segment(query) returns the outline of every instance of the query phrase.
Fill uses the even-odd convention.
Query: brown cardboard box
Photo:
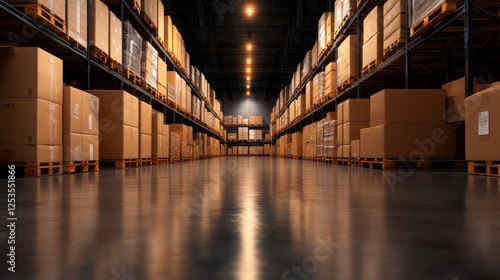
[[[403,28],[397,30],[396,31],[384,40],[383,47],[384,50],[391,46],[394,43],[400,38],[406,38],[406,30]]]
[[[152,134],[162,134],[163,136],[164,121],[164,117],[163,113],[155,112],[153,112],[152,115]]]
[[[100,137],[101,139],[99,149],[99,158],[112,160],[121,159],[135,159],[139,158],[139,131],[137,127],[120,124],[105,124],[101,123],[100,128],[101,132]]]
[[[383,10],[382,6],[375,6],[366,17],[363,22],[363,44],[365,44],[374,36],[379,33],[383,33]]]
[[[155,27],[158,27],[158,0],[141,0],[141,12],[146,15],[149,19],[153,23]]]
[[[82,134],[82,156],[85,160],[94,161],[98,161],[99,159],[99,135],[92,135]]]
[[[167,87],[167,68],[166,63],[159,55],[158,58],[158,84],[162,86]]]
[[[23,98],[38,98],[53,102],[61,105],[63,101],[63,62],[58,58],[39,48],[30,47],[28,48],[15,48],[15,54],[1,51],[0,58],[0,97]]]
[[[403,10],[405,10],[404,5],[406,5],[406,1],[404,0],[388,0],[384,3],[383,8],[383,13],[384,17],[397,3],[400,6],[399,9],[403,8]]]
[[[122,63],[122,22],[113,12],[109,11],[109,49],[108,53],[110,58],[115,61],[121,65]]]
[[[158,23],[157,28],[158,26],[158,35],[160,40],[160,44],[166,42],[165,39],[165,13],[164,6],[162,0],[155,0],[158,2],[157,7],[158,5],[157,13],[157,17]]]
[[[89,93],[81,91],[82,103],[82,108],[81,106],[82,111],[81,116],[82,114],[82,127],[81,132],[84,134],[95,135],[99,135],[99,98]]]
[[[438,89],[414,89],[410,90],[402,89],[387,89],[372,95],[370,99],[370,126],[377,126],[383,124],[441,124],[445,122],[445,111],[446,91]]]
[[[340,147],[343,151],[342,152],[342,156],[345,158],[350,158],[351,152],[351,146],[349,145],[343,145]]]
[[[384,27],[388,25],[385,23],[388,23],[392,22],[399,14],[406,13],[406,1],[402,0],[396,1],[398,2],[392,1],[387,2],[384,6],[384,16],[383,14],[384,20]]]
[[[152,158],[152,139],[151,134],[140,134],[139,143],[139,158],[143,159],[148,158]]]
[[[343,102],[339,104],[337,104],[336,113],[337,111],[337,125],[343,124],[344,123],[343,116],[343,108],[344,102]]]
[[[327,112],[326,116],[325,120],[326,118],[326,121],[330,121],[337,120],[337,112],[333,112],[333,111],[331,112]]]
[[[401,29],[406,30],[406,15],[404,14],[399,14],[395,19],[390,22],[387,22],[387,24],[384,28],[383,32],[383,36],[384,40],[386,40],[393,34],[398,30]],[[405,37],[407,36],[402,36]]]
[[[343,137],[342,144],[345,145],[350,145],[351,141],[353,140],[360,139],[360,130],[365,128],[370,127],[370,122],[348,122],[343,124]]]
[[[164,16],[164,45],[166,50],[170,52],[173,52],[173,26],[172,21],[170,16]]]
[[[164,157],[166,158],[170,158],[170,132],[169,127],[168,125],[164,125],[163,131],[164,141],[163,143],[165,148],[164,149]]]
[[[63,149],[62,145],[58,146],[40,145],[0,145],[0,162],[37,162],[41,163],[54,162],[63,162]]]
[[[180,142],[188,142],[189,136],[188,126],[181,124],[169,124],[169,132],[174,133],[180,136],[181,138]]]
[[[357,159],[361,158],[360,157],[360,140],[352,140],[350,146],[350,158]]]
[[[66,161],[79,161],[86,160],[83,158],[82,141],[82,134],[78,133],[64,133],[63,140],[63,147],[64,151],[63,160]]]
[[[367,128],[361,130],[360,145],[360,154],[361,158],[381,158],[396,159],[400,158],[409,159],[451,159],[455,158],[456,150],[456,137],[455,132],[450,125],[442,124],[426,124],[404,125],[390,125],[383,125]]]
[[[89,36],[90,46],[97,47],[103,52],[107,54],[109,50],[109,10],[107,6],[100,0],[89,0],[88,5],[88,11],[90,14],[90,30]]]
[[[122,124],[138,128],[139,124],[139,101],[136,97],[125,91],[117,90],[93,90],[88,92],[98,97],[99,99],[99,115],[100,123]]]
[[[349,99],[342,103],[341,111],[342,109],[342,115],[341,124],[349,122],[366,122],[370,121],[370,99]]]
[[[82,118],[83,120],[82,92],[78,89],[67,86],[64,87],[63,102],[63,115],[62,119],[63,123],[63,133],[82,133]]]
[[[447,91],[446,109],[446,122],[449,123],[460,122],[465,120],[465,115],[468,110],[465,107],[465,77],[457,80],[453,81],[442,86],[442,90],[443,89]],[[474,79],[474,92],[476,92],[483,87],[477,84],[477,79]]]
[[[153,134],[152,137],[152,158],[153,160],[157,160],[161,158],[165,158],[165,141],[164,137],[166,137],[162,134]]]
[[[338,146],[337,151],[337,158],[344,158],[344,157],[343,150],[344,152],[343,146]]]
[[[87,1],[75,0],[66,0],[66,29],[67,35],[79,44],[85,48],[87,48]]]
[[[465,103],[468,109],[465,115],[466,139],[466,159],[470,161],[500,161],[500,150],[499,146],[500,140],[500,87],[492,87],[477,93],[465,99]]]
[[[336,145],[341,146],[339,145],[343,145],[343,139],[344,125],[342,124],[338,124],[336,128],[336,136],[337,140]]]
[[[349,35],[340,45],[338,49],[337,68],[337,84],[338,86],[344,82],[350,77],[356,77],[357,61],[356,49],[357,47],[357,37],[353,35]]]
[[[381,33],[376,33],[368,42],[367,41],[363,47],[363,56],[362,65],[363,69],[367,67],[373,62],[380,61],[380,63],[383,59],[383,37],[382,39],[383,34]]]
[[[0,121],[0,131],[4,132],[0,140],[0,144],[5,145],[62,145],[63,132],[62,127],[62,106],[58,104],[53,103],[40,99],[16,98],[0,98],[0,119],[5,121]]]
[[[139,132],[142,134],[146,134],[151,135],[152,133],[152,109],[151,105],[145,102],[140,102],[139,107],[139,119],[140,123],[139,124]]]

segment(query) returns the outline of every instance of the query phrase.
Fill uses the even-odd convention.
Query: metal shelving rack
[[[356,34],[358,44],[357,53],[358,59],[357,80],[350,86],[320,107],[315,109],[297,122],[286,127],[273,135],[273,144],[277,138],[283,135],[299,131],[306,125],[322,119],[327,111],[336,111],[337,104],[351,98],[366,98],[385,88],[377,79],[390,76],[398,78],[400,82],[391,83],[400,86],[394,88],[415,88],[413,69],[418,69],[419,65],[414,62],[418,49],[433,40],[438,34],[442,34],[445,29],[453,24],[460,23],[459,19],[463,19],[463,61],[463,72],[466,82],[466,96],[473,95],[473,81],[475,74],[474,62],[476,58],[474,47],[474,29],[475,11],[478,11],[491,18],[498,23],[499,13],[492,13],[479,7],[475,4],[484,5],[490,1],[464,0],[463,4],[441,21],[417,37],[410,37],[410,12],[406,13],[407,32],[405,45],[401,49],[385,60],[378,66],[363,76],[361,73],[362,37],[363,28],[362,24],[363,18],[377,5],[382,5],[387,1],[365,0],[358,9],[336,40],[331,48],[327,50],[326,55],[318,62],[318,66],[314,68],[310,76],[292,95],[281,110],[272,121],[271,126],[276,127],[276,121],[299,95],[304,92],[306,84],[321,70],[325,68],[325,62],[330,61],[332,56],[335,56],[338,47],[348,35]],[[452,65],[447,64],[443,69],[452,73]],[[409,12],[411,3],[407,0],[407,10]],[[456,32],[459,26],[453,26]]]
[[[124,77],[91,57],[90,52],[81,50],[39,22],[27,16],[4,0],[0,0],[0,16],[3,27],[0,32],[8,41],[3,44],[14,47],[29,46],[40,47],[60,57],[64,61],[65,76],[72,71],[77,74],[70,74],[70,78],[64,77],[66,84],[88,90],[93,88],[92,84],[97,84],[100,89],[116,89],[125,90],[142,100],[150,103],[154,109],[164,113],[167,123],[182,123],[194,127],[195,132],[201,132],[218,139],[223,140],[220,134],[197,119],[178,111]],[[152,34],[137,14],[125,0],[121,0],[114,5],[105,2],[111,10],[119,17],[121,21],[130,20],[139,33],[157,49],[161,57],[167,64],[168,70],[174,70],[184,79],[194,95],[205,102],[205,106],[215,117],[217,121],[222,122],[221,118],[217,115],[198,89],[168,54]],[[70,79],[75,77],[80,80],[85,80],[85,84],[75,83]],[[90,17],[88,12],[86,17]]]

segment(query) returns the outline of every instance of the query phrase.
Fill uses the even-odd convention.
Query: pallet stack
[[[129,21],[124,21],[123,26],[123,66],[125,70],[125,77],[133,82],[138,85],[142,85],[141,72],[141,64],[142,50],[143,40],[141,36]]]
[[[336,64],[335,62],[331,62],[326,66],[325,71],[325,98],[329,100],[335,97],[337,93],[337,88],[336,84],[337,80],[337,73]]]
[[[384,40],[383,47],[383,56],[385,59],[389,57],[397,51],[402,48],[406,40],[406,0],[390,0],[385,3],[383,7],[383,27],[384,25],[383,36]]]
[[[40,22],[53,31],[60,35],[65,35],[67,31],[66,14],[66,0],[7,0],[6,3],[11,3],[14,7],[19,8],[28,16]]]
[[[83,50],[87,50],[88,46],[87,45],[87,1],[70,0],[66,0],[67,5],[66,10],[66,31],[70,42],[76,43],[76,46]],[[121,37],[121,23],[120,25],[120,39]]]
[[[116,71],[121,74],[122,72],[122,59],[123,55],[122,32],[122,22],[113,12],[109,11],[109,60],[108,64],[111,69]]]
[[[337,66],[337,91],[340,92],[342,91],[352,84],[356,80],[357,74],[357,39],[355,35],[349,35],[340,45],[338,49]]]
[[[292,157],[296,159],[300,159],[303,158],[304,154],[303,153],[303,135],[301,132],[297,132],[292,134],[291,153]]]
[[[165,145],[166,140],[165,139],[165,134],[164,130],[165,128],[164,121],[164,117],[163,113],[152,111],[152,132],[151,137],[152,153],[151,151],[152,159],[152,165],[156,165],[169,163],[166,155],[166,151],[168,146]]]
[[[376,6],[368,15],[364,20],[363,25],[363,46],[362,53],[363,51],[362,60],[362,74],[364,75],[377,66],[383,61],[383,6]]]
[[[4,121],[0,122],[0,131],[4,132],[0,140],[0,163],[14,163],[20,167],[24,167],[25,176],[33,176],[62,174],[63,148],[63,112],[62,108],[63,100],[63,61],[39,48],[17,48],[15,53],[8,49],[2,51],[0,59],[0,118]]]
[[[88,0],[88,11],[90,14],[90,28],[89,39],[91,56],[92,56],[100,61],[104,64],[108,64],[109,54],[109,9],[102,1],[98,0]]]
[[[345,161],[349,161],[351,156],[351,141],[360,139],[360,131],[365,128],[370,127],[370,100],[366,99],[350,99],[338,105],[337,140],[338,145],[337,158]]]
[[[158,97],[158,61],[159,57],[158,52],[148,41],[143,41],[142,55],[141,64],[141,76],[143,80],[142,87],[154,95]]]
[[[313,98],[313,102],[314,106],[318,106],[321,105],[325,94],[325,72],[320,72],[314,77],[313,82],[312,88]]]
[[[335,14],[334,25],[335,23],[334,39],[338,38],[341,33],[345,28],[346,25],[349,21],[354,15],[354,14],[357,9],[357,4],[356,0],[335,0]]]

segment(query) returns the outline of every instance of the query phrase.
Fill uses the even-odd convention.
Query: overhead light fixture
[[[247,50],[250,51],[251,51],[253,46],[252,45],[251,43],[247,43]]]
[[[250,81],[251,78],[249,77],[247,77],[247,81]]]
[[[246,71],[247,73],[251,73],[251,69],[249,68],[247,68]]]
[[[246,88],[249,89],[250,89],[250,85],[247,85]]]
[[[246,10],[248,16],[253,16],[254,12],[254,10],[253,6],[249,5]]]
[[[252,59],[251,58],[247,58],[246,62],[248,63],[246,64],[251,64],[252,63]]]
[[[247,91],[246,94],[248,97],[250,95],[250,91]]]

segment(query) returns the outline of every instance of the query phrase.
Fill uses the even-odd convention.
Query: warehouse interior
[[[500,2],[481,0],[182,0],[0,0],[0,190],[5,223],[0,231],[0,279],[95,279],[99,280],[166,279],[290,279],[499,279],[500,225]]]

